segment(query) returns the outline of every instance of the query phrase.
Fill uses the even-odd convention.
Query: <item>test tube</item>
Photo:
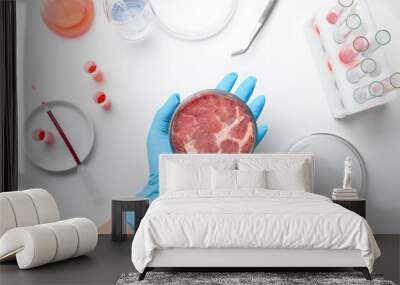
[[[369,47],[369,43],[368,39],[362,36],[358,36],[350,43],[346,45],[340,50],[339,54],[339,58],[342,63],[347,64],[352,63],[357,56],[361,53],[365,52]]]
[[[385,93],[393,91],[395,89],[400,88],[400,72],[395,72],[390,76],[382,80],[382,82],[384,86]]]
[[[362,104],[374,98],[380,97],[385,93],[385,89],[384,84],[380,81],[374,81],[369,84],[362,87],[356,89],[353,93],[353,97],[356,102],[360,104]]]
[[[360,28],[362,24],[361,18],[356,14],[350,14],[346,19],[346,20],[341,23],[336,29],[333,34],[333,40],[339,44],[341,44],[345,42],[347,37],[354,31]]]
[[[363,51],[363,56],[368,57],[369,57],[374,53],[380,48],[383,46],[387,45],[391,40],[391,35],[389,31],[385,30],[380,30],[378,31],[377,31],[374,37],[370,42],[370,45],[368,49],[364,53]]]
[[[333,24],[337,24],[336,23],[345,10],[353,5],[354,1],[355,0],[338,0],[336,5],[330,10],[326,16],[326,18],[327,22],[333,25]]]
[[[55,141],[54,139],[54,135],[49,131],[45,130],[41,128],[37,128],[33,131],[32,136],[33,140],[37,141],[38,142],[46,143],[48,145],[53,145]]]
[[[104,109],[102,110],[108,111],[110,110],[112,106],[112,102],[111,101],[104,92],[100,91],[97,91],[93,97],[94,102],[99,105]]]
[[[371,58],[365,58],[358,64],[353,68],[347,71],[347,80],[353,84],[358,83],[361,79],[367,75],[369,75],[374,74],[377,70],[377,66],[376,61]]]
[[[92,76],[93,80],[99,83],[103,81],[104,77],[102,72],[98,67],[94,61],[88,61],[84,64],[84,68],[86,72]]]

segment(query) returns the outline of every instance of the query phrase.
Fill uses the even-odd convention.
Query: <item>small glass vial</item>
[[[363,104],[369,100],[379,97],[383,96],[385,92],[385,88],[383,83],[380,81],[374,81],[369,84],[359,88],[354,91],[353,96],[354,100],[359,104]]]
[[[338,19],[342,16],[344,11],[348,8],[352,6],[354,2],[354,0],[338,0],[338,3],[330,10],[326,16],[326,18],[327,22],[333,25],[337,23]]]
[[[103,110],[108,111],[110,110],[112,106],[112,102],[107,96],[104,92],[100,91],[97,91],[93,97],[94,102],[100,106],[101,106]]]
[[[90,74],[95,82],[100,83],[104,80],[104,76],[102,72],[94,61],[87,61],[84,65],[84,70],[89,74]]]
[[[378,73],[378,69],[377,64],[375,60],[371,58],[366,58],[361,61],[361,62],[351,69],[348,70],[346,76],[348,81],[353,84],[357,83],[363,78],[367,75],[372,76],[377,76],[379,72]]]
[[[362,27],[362,22],[360,17],[356,14],[350,14],[346,19],[346,20],[341,23],[336,29],[333,33],[333,38],[336,43],[340,44],[344,43],[349,36],[356,30],[357,30]]]
[[[368,39],[362,36],[358,36],[360,37],[355,38],[352,42],[346,45],[340,50],[339,54],[339,58],[342,63],[347,64],[353,63],[354,65],[354,60],[363,52],[367,50],[369,47],[369,43]]]
[[[53,145],[55,142],[54,136],[52,133],[52,132],[45,130],[41,128],[37,128],[33,131],[32,136],[33,140],[37,142],[44,143],[48,145]]]
[[[395,72],[390,76],[382,80],[382,82],[385,88],[385,93],[386,93],[390,92],[398,88],[400,88],[400,72]]]
[[[384,46],[385,46],[390,43],[391,39],[391,35],[389,31],[385,30],[380,30],[378,31],[377,31],[373,39],[370,40],[370,44],[368,49],[364,52],[363,51],[363,56],[367,57],[371,57],[377,50]]]

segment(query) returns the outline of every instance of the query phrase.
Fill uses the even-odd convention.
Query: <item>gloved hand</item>
[[[150,175],[147,185],[136,195],[139,197],[145,197],[153,200],[158,197],[159,193],[159,172],[158,174],[159,156],[162,153],[172,153],[172,150],[169,139],[169,129],[170,121],[176,109],[180,103],[180,98],[178,94],[172,94],[165,104],[159,109],[154,118],[149,132],[147,138],[147,151]],[[242,82],[234,94],[247,103],[252,94],[256,84],[256,77],[249,77]],[[230,92],[236,82],[238,75],[235,73],[228,73],[218,85],[217,89]],[[257,97],[248,105],[256,120],[260,116],[265,104],[265,97],[262,95]],[[257,125],[257,135],[256,146],[264,138],[267,132],[268,128],[266,125]]]

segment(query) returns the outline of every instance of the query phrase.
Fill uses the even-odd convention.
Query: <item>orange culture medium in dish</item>
[[[47,0],[42,2],[41,13],[43,20],[49,29],[60,36],[70,38],[77,37],[85,33],[90,27],[94,17],[94,6],[92,0]]]
[[[171,122],[170,131],[170,140],[173,150],[178,153],[251,153],[255,147],[256,129],[255,120],[246,104],[233,94],[222,92],[218,90],[204,90],[190,97],[177,109]]]

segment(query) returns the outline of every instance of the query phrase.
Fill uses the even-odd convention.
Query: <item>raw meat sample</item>
[[[241,101],[238,97],[216,90],[206,90],[190,98],[180,106],[174,115],[170,129],[170,139],[173,150],[178,153],[248,153],[252,152],[255,144],[256,130],[256,126],[252,115],[246,104]]]

